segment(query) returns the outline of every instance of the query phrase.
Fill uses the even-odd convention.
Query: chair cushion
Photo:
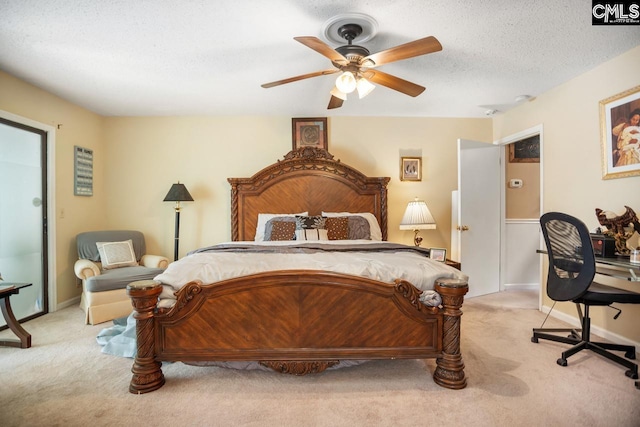
[[[108,270],[104,270],[102,274],[88,278],[85,283],[85,289],[90,292],[96,292],[119,289],[125,289],[128,284],[135,281],[144,280],[150,280],[165,270],[157,268],[150,268],[142,266],[134,266]]]
[[[582,303],[590,305],[598,305],[605,306],[614,303],[619,303],[640,304],[640,293],[638,293],[600,284],[596,282],[592,282],[584,295],[574,301],[577,303]]]

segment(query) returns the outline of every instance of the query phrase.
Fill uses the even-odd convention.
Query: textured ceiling
[[[0,69],[104,116],[193,115],[381,116],[485,117],[486,109],[505,110],[513,106],[516,95],[538,95],[640,44],[640,29],[636,26],[591,26],[591,4],[582,0],[476,0],[340,1],[310,0],[183,0],[0,0]],[[375,19],[378,25],[376,37],[362,44],[373,53],[430,35],[441,41],[443,51],[381,66],[380,70],[428,88],[416,99],[381,86],[361,101],[352,95],[339,110],[326,110],[335,76],[322,76],[264,90],[260,84],[333,67],[328,59],[292,39],[296,36],[316,36],[336,48],[323,34],[323,24],[336,15],[346,13],[364,13]]]

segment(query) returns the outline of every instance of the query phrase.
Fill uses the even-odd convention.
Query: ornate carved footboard
[[[460,349],[460,310],[467,287],[466,282],[452,279],[437,280],[435,287],[443,299],[443,307],[428,307],[419,302],[420,291],[404,280],[389,284],[358,277],[326,272],[298,270],[263,273],[229,280],[211,285],[190,282],[177,292],[177,302],[173,308],[162,311],[155,307],[162,287],[155,281],[134,282],[126,289],[131,298],[137,323],[137,340],[138,352],[132,368],[131,393],[146,393],[160,388],[165,381],[161,368],[161,361],[257,361],[280,372],[299,374],[320,372],[341,360],[416,358],[436,358],[435,382],[444,387],[458,389],[467,386]]]

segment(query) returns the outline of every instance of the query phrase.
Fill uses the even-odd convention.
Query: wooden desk
[[[0,339],[0,346],[7,346],[23,348],[27,348],[31,347],[31,335],[25,330],[21,326],[14,316],[10,303],[10,296],[19,293],[20,289],[28,287],[32,285],[31,283],[20,283],[0,282],[0,308],[8,327],[10,328],[19,339],[17,340],[4,340]]]

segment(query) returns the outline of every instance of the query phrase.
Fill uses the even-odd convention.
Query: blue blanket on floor
[[[101,330],[97,336],[96,341],[103,347],[101,351],[103,353],[123,357],[134,358],[137,352],[136,335],[136,322],[132,314],[127,317],[113,320],[114,326]]]

